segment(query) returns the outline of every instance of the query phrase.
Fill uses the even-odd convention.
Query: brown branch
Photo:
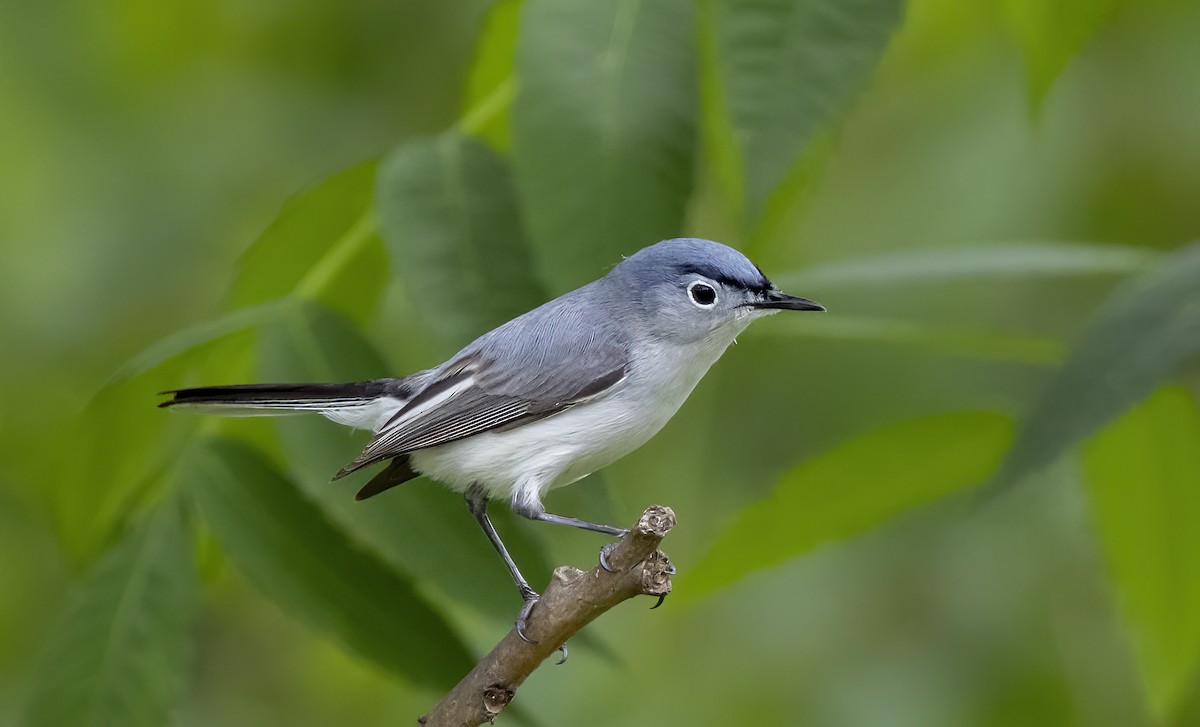
[[[529,618],[525,633],[538,643],[528,643],[520,638],[514,629],[426,715],[417,721],[425,727],[473,727],[493,720],[512,699],[515,691],[529,675],[571,637],[597,617],[619,603],[638,595],[666,596],[671,590],[670,574],[673,570],[666,556],[657,549],[663,538],[675,526],[675,515],[669,507],[651,505],[629,533],[605,557],[612,573],[598,566],[587,572],[568,566],[557,567],[551,582]]]

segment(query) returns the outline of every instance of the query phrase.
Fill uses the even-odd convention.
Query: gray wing
[[[422,388],[378,432],[354,461],[338,473],[334,479],[374,463],[491,430],[516,427],[549,416],[605,394],[625,377],[629,359],[627,330],[586,303],[586,288],[549,303],[482,336],[433,373]]]

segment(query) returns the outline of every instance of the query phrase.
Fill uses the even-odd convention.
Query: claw
[[[605,570],[611,573],[616,573],[608,563],[608,553],[616,543],[607,542],[604,547],[600,548],[600,567]]]
[[[611,542],[606,544],[600,549],[599,558],[599,565],[606,571],[612,573],[617,572],[611,567],[610,567],[607,561],[607,555],[617,544],[617,542]]]
[[[651,607],[650,611],[656,609],[662,605],[666,598],[666,594],[660,594],[657,601],[655,605]]]
[[[559,646],[559,651],[561,652],[562,656],[560,660],[556,662],[556,666],[564,664],[568,658],[568,650],[565,642]]]
[[[515,622],[516,631],[521,639],[530,644],[535,644],[538,642],[530,638],[526,635],[525,630],[528,618],[533,608],[541,597],[536,593],[531,591],[523,595],[524,603]]]

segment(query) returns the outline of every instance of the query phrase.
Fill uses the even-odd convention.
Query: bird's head
[[[608,277],[622,296],[633,302],[635,314],[648,332],[660,337],[684,342],[702,339],[721,329],[732,327],[739,331],[754,319],[785,310],[823,311],[824,307],[814,301],[785,294],[772,284],[759,268],[737,250],[716,242],[693,238],[675,238],[651,245],[624,259],[613,268]]]

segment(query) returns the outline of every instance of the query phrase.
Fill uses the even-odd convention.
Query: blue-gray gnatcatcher
[[[339,384],[276,384],[203,387],[178,390],[161,407],[184,407],[228,415],[268,415],[315,411],[340,424],[369,430],[375,434],[360,455],[336,474],[334,480],[387,459],[391,462],[358,492],[357,499],[365,499],[422,474],[465,494],[469,509],[509,568],[524,601],[516,626],[523,639],[526,619],[538,597],[512,560],[486,513],[489,499],[506,496],[515,512],[525,517],[622,537],[626,530],[546,512],[540,500],[545,492],[578,480],[628,454],[652,437],[676,412],[711,365],[753,320],[783,310],[825,310],[818,303],[782,293],[742,253],[716,242],[687,238],[658,242],[619,262],[604,276],[485,333],[442,365],[404,377]]]

